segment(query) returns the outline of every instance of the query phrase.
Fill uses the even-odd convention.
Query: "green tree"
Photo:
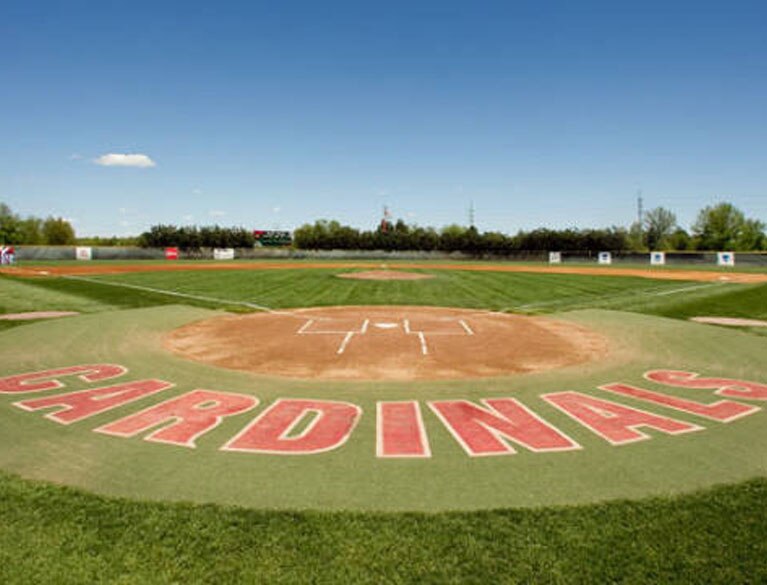
[[[668,249],[680,251],[691,249],[692,245],[692,241],[690,235],[682,228],[678,227],[668,238]]]
[[[19,243],[30,245],[40,245],[44,243],[43,228],[43,220],[36,217],[29,217],[20,221],[19,228],[21,235],[21,240]]]
[[[48,245],[71,245],[76,243],[75,231],[69,222],[62,218],[58,218],[48,217],[43,223],[42,229],[44,242]]]
[[[765,236],[765,226],[764,222],[754,219],[746,219],[744,222],[736,240],[735,249],[744,251],[755,250],[763,250],[767,241],[767,236]]]
[[[747,219],[743,212],[730,203],[721,203],[714,206],[709,206],[701,210],[693,227],[693,231],[698,249],[707,250],[733,250],[746,251],[758,249],[763,246],[765,236],[764,231],[765,227],[763,222],[753,219]]]
[[[630,227],[627,234],[627,245],[630,250],[636,252],[646,251],[646,244],[645,246],[646,237],[641,225],[639,222],[634,222]]]
[[[18,216],[12,212],[11,208],[4,203],[0,203],[0,243],[5,244],[17,244],[21,243],[22,236],[21,231],[20,220]]]
[[[674,213],[662,207],[658,207],[646,212],[643,221],[645,233],[645,240],[650,250],[657,250],[669,247],[669,238],[674,232],[677,226],[677,220]]]

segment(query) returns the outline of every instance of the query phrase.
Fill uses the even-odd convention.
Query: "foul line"
[[[716,286],[720,286],[729,283],[723,282],[713,283],[709,284],[697,285],[666,291],[655,293],[655,296],[662,296],[699,289],[712,287]]]
[[[235,305],[242,306],[270,313],[283,315],[298,316],[288,311],[277,311],[265,306],[243,301],[230,300],[200,295],[196,295],[171,291],[138,285],[123,283],[118,283],[84,277],[67,275],[63,275],[61,278],[99,284],[103,284],[121,288],[125,288],[161,294],[176,297],[215,303],[225,305]]]

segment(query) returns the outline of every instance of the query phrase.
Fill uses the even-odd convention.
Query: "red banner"
[[[165,249],[165,259],[168,260],[178,260],[179,256],[179,252],[178,248],[174,247],[170,247]]]

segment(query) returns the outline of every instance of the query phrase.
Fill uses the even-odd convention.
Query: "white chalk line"
[[[242,301],[231,300],[201,295],[196,295],[144,286],[125,283],[117,283],[109,281],[78,276],[64,275],[62,278],[98,284],[103,284],[116,287],[125,288],[166,295],[180,298],[184,298],[225,305],[234,305],[243,306],[257,310],[274,314],[282,315],[297,316],[293,312],[276,310],[270,308],[263,305]]]
[[[422,354],[427,356],[428,352],[428,347],[427,345],[425,336],[423,332],[418,332],[418,335],[421,345]]]
[[[344,353],[356,334],[364,335],[367,332],[371,322],[370,318],[366,318],[358,330],[327,330],[311,331],[310,329],[315,321],[314,319],[308,319],[298,330],[295,334],[302,335],[344,335],[336,353],[340,355]],[[406,336],[414,335],[418,337],[420,344],[422,355],[429,355],[427,335],[432,336],[472,336],[476,334],[466,321],[461,319],[455,320],[462,326],[463,333],[449,332],[436,332],[412,331],[409,318],[402,318],[402,324],[403,330]]]
[[[341,344],[337,351],[337,354],[343,354],[347,345],[355,335],[355,332],[351,331],[349,331],[346,335],[341,343]]]
[[[655,288],[624,293],[608,296],[604,296],[589,300],[585,299],[581,301],[573,299],[556,299],[503,308],[498,312],[516,311],[534,308],[560,305],[565,307],[570,306],[581,306],[585,307],[596,306],[606,303],[613,303],[625,299],[631,299],[636,297],[647,296],[652,297],[669,295],[694,290],[721,286],[731,284],[730,282],[717,282],[696,285],[669,290],[666,288],[659,289]]]
[[[307,320],[305,324],[299,329],[297,333],[300,335],[306,334],[306,330],[314,323],[314,319],[309,319],[311,320]]]
[[[656,296],[664,296],[684,292],[717,286],[720,286],[726,284],[730,284],[725,282],[719,282],[717,283],[709,283],[700,285],[696,285],[682,288],[659,292],[654,295]]]
[[[311,331],[310,328],[316,320],[314,319],[309,319],[297,332],[298,335],[345,335],[337,351],[337,354],[343,354],[347,346],[353,338],[355,334],[364,334],[367,332],[370,320],[369,319],[365,319],[359,330],[338,330],[340,331],[329,330]]]

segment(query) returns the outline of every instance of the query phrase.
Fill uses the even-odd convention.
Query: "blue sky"
[[[636,216],[636,192],[641,188],[646,207],[667,206],[687,228],[701,207],[727,199],[754,217],[767,221],[767,3],[763,2],[321,2],[6,2],[0,6],[0,199],[21,214],[58,215],[74,220],[78,235],[135,235],[155,223],[242,225],[255,228],[290,228],[320,218],[335,218],[358,227],[372,228],[387,204],[394,215],[424,226],[466,222],[472,200],[478,228],[512,233],[520,229],[628,225]],[[109,154],[146,155],[126,161],[156,166],[115,166]]]

